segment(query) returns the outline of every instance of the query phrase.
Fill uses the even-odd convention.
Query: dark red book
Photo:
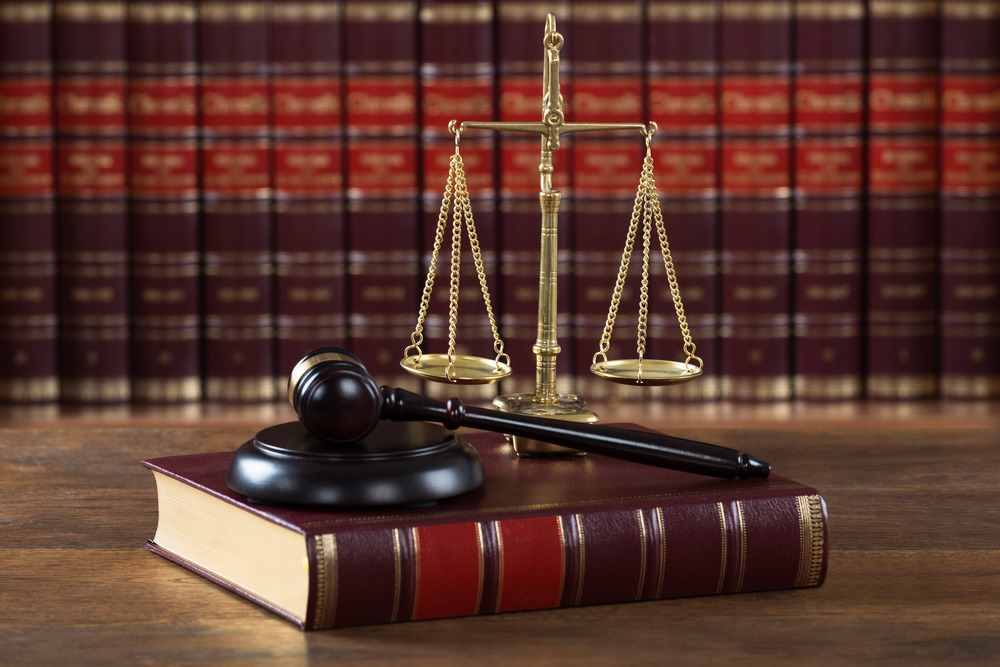
[[[309,630],[434,618],[814,586],[823,583],[829,551],[825,503],[818,490],[774,474],[763,480],[722,481],[594,455],[556,459],[518,458],[500,433],[471,433],[465,437],[481,456],[486,474],[482,488],[423,509],[390,507],[366,510],[320,510],[251,504],[224,485],[232,452],[159,458],[143,462],[157,480],[160,522],[147,548]]]
[[[129,86],[128,95],[128,170],[130,206],[130,267],[132,399],[137,402],[164,402],[195,401],[202,397],[201,354],[201,271],[198,164],[198,60],[196,48],[196,2],[178,2],[166,4],[130,3],[128,17]]]
[[[0,340],[4,341],[0,353],[0,403],[53,402],[59,398],[57,283],[56,278],[55,192],[53,168],[54,134],[53,122],[52,3],[6,3],[0,7],[0,181]]]
[[[1000,230],[995,222],[1000,218],[1000,39],[1000,1],[977,2],[945,2],[941,4],[940,113],[941,146],[940,163],[941,172],[940,281],[940,396],[951,399],[980,399],[1000,397],[1000,352],[996,343],[1000,336]]]
[[[128,219],[126,127],[126,4],[98,2],[55,2],[54,45],[55,63],[56,173],[58,222],[61,398],[72,403],[101,403],[127,401],[132,391],[129,364]]]
[[[791,274],[792,227],[791,204],[791,108],[792,2],[750,2],[745,0],[722,3],[721,48],[721,317],[722,397],[737,400],[785,400],[791,396]]]
[[[863,375],[863,191],[864,69],[864,2],[857,0],[849,2],[796,2],[795,7],[795,75],[793,87],[794,158],[793,162],[795,218],[794,229],[793,357],[794,397],[821,400],[845,400],[861,398]]]
[[[711,1],[655,0],[647,4],[648,55],[646,85],[650,119],[658,124],[659,130],[653,141],[660,201],[685,313],[698,356],[705,362],[700,379],[662,390],[662,398],[699,400],[718,399],[720,389],[719,324],[719,122],[718,94],[719,78],[719,3]],[[685,361],[686,355],[661,255],[654,250],[651,290],[651,329],[656,335],[650,342],[650,358]]]
[[[343,195],[344,187],[341,77],[342,9],[339,3],[317,2],[272,3],[271,10],[271,63],[273,68],[274,210],[275,221],[276,375],[282,381],[303,356],[315,349],[347,339],[346,282],[346,248]]]
[[[204,331],[204,397],[210,400],[235,401],[269,400],[275,397],[273,290],[272,173],[271,120],[267,4],[227,1],[199,3],[199,50],[202,58],[199,91],[202,131],[202,188]]]
[[[394,385],[417,390],[421,382],[398,365],[415,327],[420,300],[420,177],[418,108],[418,11],[417,2],[347,0],[344,5],[347,178],[346,182],[349,333],[352,350],[365,359],[370,372]]]
[[[868,148],[867,209],[867,358],[866,393],[869,398],[898,399],[929,398],[936,394],[937,378],[938,98],[938,2],[899,1],[869,3],[867,105]]]

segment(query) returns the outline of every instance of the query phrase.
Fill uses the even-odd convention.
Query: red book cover
[[[0,6],[0,342],[0,403],[53,402],[59,398],[57,283],[56,278],[55,190],[53,169],[54,131],[53,125],[52,4],[42,3],[6,3]]]
[[[56,1],[54,42],[56,89],[56,174],[58,219],[61,397],[72,404],[128,401],[131,391],[129,363],[128,227],[126,125],[126,16],[124,3]]]
[[[202,131],[202,188],[204,331],[204,398],[235,402],[274,399],[276,382],[273,347],[272,173],[271,118],[267,4],[232,1],[199,3],[201,71],[199,90]]]
[[[456,142],[448,130],[449,121],[497,121],[494,86],[493,2],[459,2],[443,0],[421,3],[419,16],[420,32],[420,61],[419,70],[422,192],[421,269],[426,272],[431,262],[443,195]],[[495,153],[496,137],[488,130],[468,130],[461,136],[460,149],[478,242],[493,309],[499,296],[497,255]],[[456,348],[457,353],[493,358],[493,336],[470,246],[468,230],[463,229]],[[454,204],[449,210],[436,271],[437,281],[431,295],[429,315],[424,330],[423,352],[446,353],[448,349],[449,282]],[[430,395],[456,396],[476,400],[490,399],[496,392],[495,385],[456,386],[430,382],[424,391]]]
[[[160,523],[147,548],[309,630],[446,617],[815,586],[825,580],[829,550],[826,505],[818,490],[772,473],[768,479],[738,481],[716,480],[595,455],[554,459],[518,458],[501,434],[479,432],[462,436],[480,453],[486,474],[482,488],[423,509],[390,507],[366,510],[309,509],[251,504],[224,485],[231,452],[159,458],[143,462],[155,474],[160,504]],[[232,527],[237,520],[275,538],[243,548],[254,536]],[[218,547],[200,558],[189,547],[204,536]],[[267,557],[278,542],[287,542],[286,557]],[[285,576],[277,586],[265,582],[276,569]],[[207,510],[194,515],[186,510],[194,501]]]
[[[722,2],[721,49],[721,115],[722,137],[721,162],[721,317],[722,397],[743,400],[787,399],[791,396],[790,337],[792,220],[791,211],[791,114],[792,2],[750,2],[744,1]]]
[[[940,397],[958,399],[983,399],[1000,397],[1000,289],[1000,156],[1000,23],[1000,2],[989,0],[978,2],[945,2],[941,4],[940,113],[941,144],[940,312]]]
[[[174,2],[166,4],[130,3],[128,17],[129,80],[128,103],[129,130],[128,169],[130,203],[131,339],[132,399],[138,402],[198,401],[202,394],[201,357],[201,265],[199,211],[196,19],[196,2]]]
[[[565,135],[564,142],[572,147],[573,225],[573,322],[576,392],[588,400],[627,395],[646,396],[646,388],[612,384],[590,373],[594,353],[598,352],[622,258],[645,153],[645,141],[636,130]],[[575,122],[641,123],[646,120],[643,93],[644,32],[642,2],[586,2],[573,4],[571,41],[567,41],[565,57],[572,59],[572,96],[568,102],[567,121]],[[635,250],[615,323],[616,334],[611,340],[607,359],[635,358],[642,262],[640,241]]]
[[[869,4],[868,37],[869,72],[867,82],[868,169],[867,188],[867,362],[866,391],[868,398],[907,399],[934,397],[937,387],[937,265],[938,209],[938,1],[889,0]]]
[[[295,364],[311,350],[347,340],[346,287],[346,249],[343,196],[344,187],[341,77],[342,9],[340,3],[310,2],[273,3],[271,10],[271,58],[273,69],[273,128],[274,146],[276,313],[277,363],[276,375],[282,384]]]
[[[795,290],[793,296],[794,351],[793,364],[795,398],[843,401],[861,398],[863,373],[863,228],[864,32],[865,2],[855,0],[837,3],[805,1],[795,3],[795,76],[793,85],[795,242],[793,259]]]
[[[652,143],[657,167],[657,186],[684,309],[697,354],[704,362],[704,372],[698,380],[662,390],[663,398],[702,400],[718,398],[720,390],[719,326],[719,193],[718,170],[719,148],[719,3],[714,1],[655,0],[647,4],[648,55],[646,84],[650,118],[660,128]],[[687,359],[662,258],[657,252],[652,259],[651,308],[652,331],[657,333],[650,346],[650,357],[681,361]]]
[[[534,346],[538,336],[541,232],[540,179],[541,146],[538,136],[502,131],[497,137],[499,152],[499,217],[498,228],[501,323],[505,350],[511,357],[512,376],[503,382],[504,394],[534,393],[536,386]],[[515,1],[496,3],[496,24],[498,48],[497,79],[497,120],[513,122],[540,122],[543,111],[543,71],[544,51],[542,40],[547,12],[556,16],[558,29],[568,43],[572,43],[572,5],[566,2],[543,5]],[[559,213],[557,268],[557,328],[562,351],[557,358],[556,392],[569,394],[573,392],[575,378],[573,353],[572,318],[573,268],[571,246],[572,218],[572,194],[570,189],[571,141],[567,134],[553,158],[552,188],[561,193]],[[571,100],[572,60],[561,60],[560,81],[565,105]]]
[[[364,358],[371,372],[394,385],[412,389],[420,388],[420,381],[403,370],[399,364],[416,323],[420,297],[420,176],[418,108],[418,7],[416,1],[347,1],[344,5],[346,55],[345,68],[346,181],[349,333],[351,349]]]

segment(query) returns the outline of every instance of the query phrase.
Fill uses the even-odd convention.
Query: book
[[[198,70],[195,2],[150,3],[128,3],[128,52],[129,56],[128,103],[129,231],[132,399],[136,402],[179,402],[200,400],[202,393],[201,356],[201,271],[198,163]]]
[[[950,2],[941,4],[940,105],[940,196],[939,367],[940,397],[948,399],[984,399],[1000,397],[1000,352],[996,343],[1000,335],[1000,230],[995,222],[1000,218],[1000,44],[995,37],[1000,29],[1000,1]]]
[[[53,123],[52,3],[6,3],[0,6],[0,341],[0,403],[28,403],[53,404],[59,399],[57,275]]]
[[[814,586],[821,585],[826,575],[829,550],[825,501],[816,489],[773,474],[762,480],[724,481],[593,455],[555,459],[518,458],[501,434],[476,432],[461,436],[480,453],[486,477],[481,488],[425,508],[315,509],[251,504],[224,485],[232,452],[156,458],[143,462],[156,479],[160,519],[147,548],[299,625],[305,630],[526,610]]]
[[[794,203],[793,388],[795,398],[817,400],[853,400],[862,396],[863,360],[863,245],[864,19],[864,3],[860,0],[833,3],[804,0],[795,3],[795,75],[793,83],[794,181]]]

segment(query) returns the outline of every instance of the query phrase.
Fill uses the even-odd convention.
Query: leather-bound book
[[[420,34],[419,76],[422,197],[422,224],[420,238],[420,267],[425,272],[429,269],[451,159],[456,149],[455,138],[448,132],[449,121],[496,121],[493,2],[422,1],[419,14]],[[460,148],[478,241],[493,308],[498,306],[499,293],[496,217],[496,136],[485,130],[467,130],[461,137]],[[459,311],[456,352],[494,359],[494,341],[469,240],[468,230],[462,230]],[[437,281],[431,296],[429,315],[425,327],[423,352],[446,353],[448,349],[449,311],[449,283],[454,205],[450,206],[436,270]],[[489,399],[497,393],[494,385],[456,386],[430,382],[424,390],[428,395],[455,396],[475,400]],[[409,307],[415,325],[419,302]]]
[[[268,10],[264,3],[200,2],[199,48],[201,56],[200,98],[202,130],[202,175],[204,303],[204,397],[209,400],[232,401],[270,400],[276,395],[273,341],[273,282],[271,197],[272,193],[271,163]]]
[[[540,140],[537,136],[503,131],[497,138],[499,153],[499,197],[498,228],[501,323],[505,349],[511,358],[512,376],[503,381],[503,393],[533,393],[536,387],[534,345],[538,337],[541,224],[539,164],[541,160]],[[572,5],[568,1],[546,5],[516,1],[496,2],[497,52],[497,119],[512,122],[540,122],[543,110],[542,64],[544,51],[541,38],[547,12],[556,16],[558,29],[568,43],[572,43]],[[552,187],[561,193],[559,213],[557,264],[557,327],[561,351],[557,359],[556,392],[572,394],[575,383],[572,326],[573,267],[571,238],[572,226],[572,196],[570,178],[572,140],[566,134],[559,150],[553,153]],[[566,106],[571,101],[572,77],[572,60],[561,60],[561,89]]]
[[[977,2],[945,2],[941,4],[941,124],[940,321],[940,396],[949,399],[982,399],[1000,396],[1000,268],[1000,126],[1000,2],[992,0]]]
[[[721,317],[722,397],[735,400],[783,400],[791,397],[790,277],[791,232],[791,113],[792,1],[752,2],[742,1],[722,2],[721,51],[721,115],[722,137],[721,164]]]
[[[660,201],[685,313],[698,356],[704,361],[704,374],[696,381],[665,389],[662,397],[672,399],[707,400],[718,398],[720,389],[719,326],[719,198],[718,165],[719,141],[718,96],[719,77],[718,40],[720,4],[714,0],[691,2],[676,0],[656,0],[647,4],[647,99],[650,119],[658,123],[659,130],[653,141]],[[652,296],[650,358],[684,361],[686,356],[662,256],[655,245],[650,259],[654,270],[650,287]]]
[[[54,44],[56,84],[56,172],[58,220],[61,398],[68,403],[106,403],[128,401],[131,391],[129,364],[128,228],[126,136],[126,11],[124,2],[58,2],[54,3]]]
[[[834,400],[858,399],[862,396],[863,362],[863,230],[864,26],[865,6],[861,0],[837,2],[798,1],[795,5],[795,75],[793,88],[795,240],[794,244],[793,349],[794,396],[801,399]]]
[[[825,580],[829,550],[825,501],[816,489],[774,474],[765,479],[739,481],[717,480],[596,455],[555,459],[519,459],[501,434],[479,432],[463,436],[479,453],[486,473],[483,487],[425,508],[390,507],[361,510],[251,504],[224,484],[232,453],[186,455],[144,461],[156,480],[159,503],[158,527],[147,548],[309,630],[516,611],[816,586]]]
[[[51,3],[6,3],[0,7],[0,124],[0,341],[0,403],[53,403],[59,398],[57,285],[56,276],[55,196],[53,167],[54,133],[52,114],[53,92]]]
[[[271,40],[274,158],[275,217],[276,372],[282,383],[296,363],[310,351],[347,339],[346,248],[343,195],[344,186],[341,78],[342,10],[340,3],[312,2],[274,3],[271,10]]]
[[[572,146],[573,223],[572,242],[574,267],[573,322],[576,392],[588,400],[619,396],[645,396],[646,388],[612,384],[588,371],[600,344],[618,274],[645,155],[645,139],[636,131],[581,133],[564,136],[565,143]],[[631,2],[576,2],[572,9],[572,35],[563,57],[573,61],[567,121],[635,123],[646,121],[643,93],[643,3]],[[641,272],[641,240],[636,245],[615,324],[616,335],[612,337],[607,359],[635,358]]]
[[[345,66],[347,177],[346,181],[349,333],[352,349],[362,356],[373,375],[409,389],[420,388],[420,381],[403,370],[399,364],[415,326],[420,298],[420,178],[418,107],[418,7],[416,1],[370,1],[348,0],[344,5]]]
[[[129,146],[131,339],[132,397],[135,402],[174,402],[199,400],[202,395],[201,352],[201,266],[199,208],[196,19],[196,2],[150,3],[129,3],[128,26],[129,71]]]
[[[867,351],[866,394],[871,399],[916,399],[936,396],[937,383],[938,102],[938,3],[930,0],[890,0],[869,3],[868,28],[867,126],[868,130],[867,227]]]

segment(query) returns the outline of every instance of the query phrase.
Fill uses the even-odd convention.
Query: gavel
[[[377,385],[359,358],[343,348],[327,347],[313,351],[297,363],[290,376],[288,388],[289,399],[301,423],[315,436],[329,443],[345,445],[360,440],[373,431],[380,420],[436,422],[453,431],[462,426],[534,439],[573,449],[686,472],[730,479],[765,478],[770,474],[770,465],[747,454],[726,447],[655,433],[512,413],[466,405],[457,398],[439,401],[399,388]]]

